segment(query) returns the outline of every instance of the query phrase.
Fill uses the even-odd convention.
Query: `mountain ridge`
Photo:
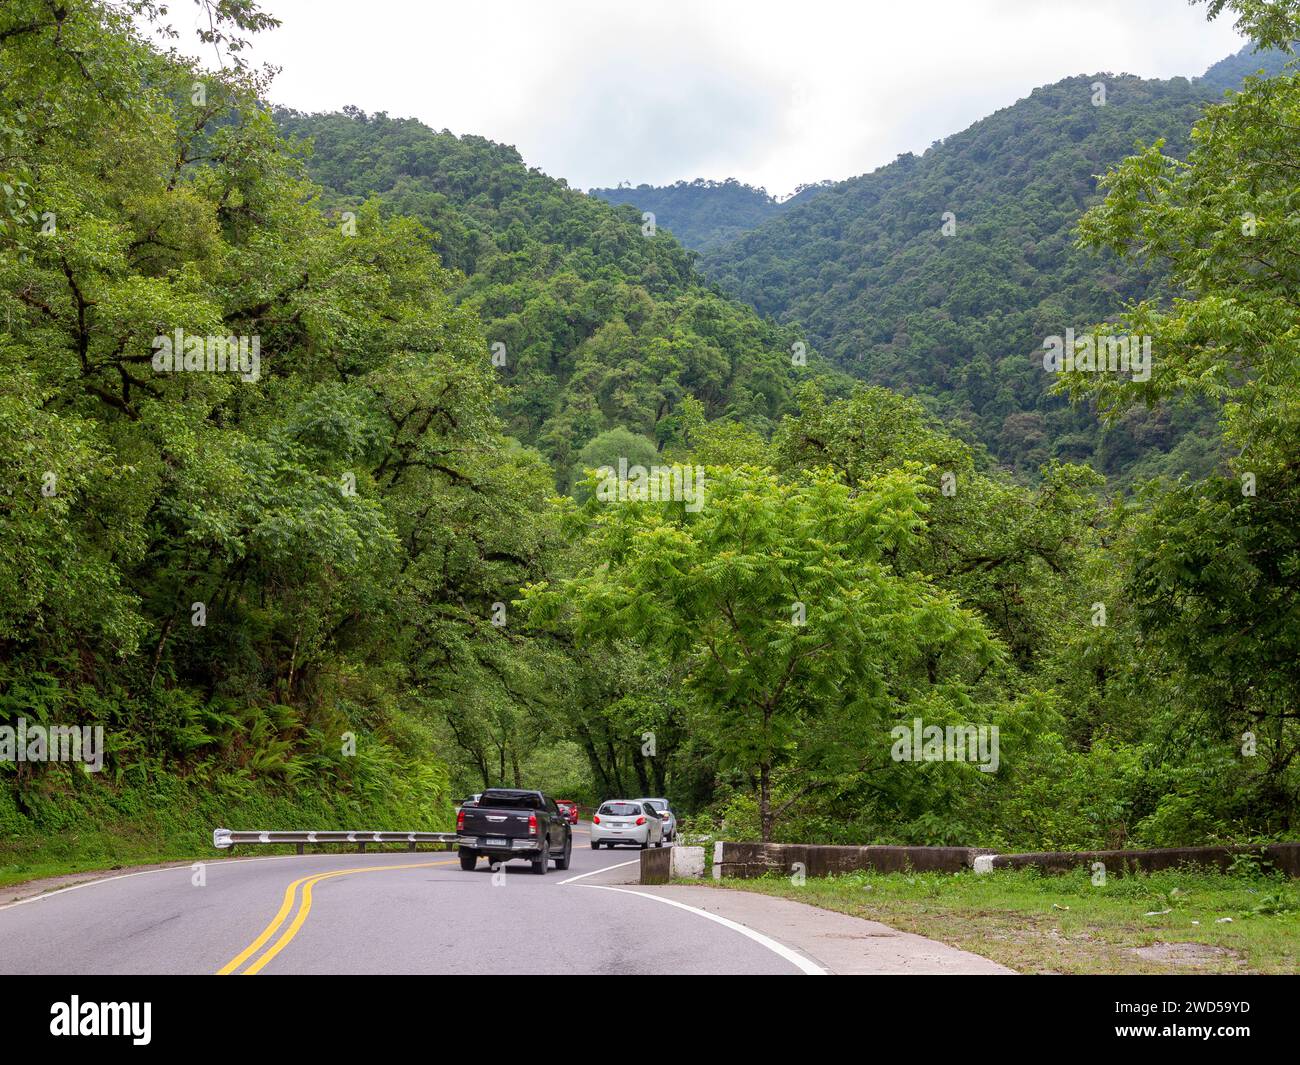
[[[1205,79],[1146,80],[1130,75],[1084,75],[1045,86],[916,155],[907,153],[882,168],[821,189],[816,196],[700,258],[703,271],[726,290],[782,324],[800,326],[812,345],[839,367],[869,382],[922,395],[930,409],[1026,476],[1051,459],[1089,461],[1110,474],[1207,473],[1218,460],[1209,425],[1194,409],[1135,414],[1105,433],[1088,409],[1071,407],[1048,392],[1053,383],[1037,361],[1044,337],[1108,320],[1128,300],[1161,294],[1161,278],[1146,265],[1097,258],[1074,247],[1075,226],[1084,209],[1100,199],[1095,180],[1138,145],[1163,140],[1167,154],[1185,155],[1191,125],[1228,77],[1236,77],[1261,57],[1239,53],[1211,67]],[[1276,73],[1282,59],[1272,54],[1258,64]],[[1103,104],[1095,105],[1097,81],[1107,86]]]
[[[798,382],[826,374],[814,364],[796,366],[791,359],[794,332],[758,316],[749,305],[722,296],[695,268],[694,257],[665,231],[645,232],[639,212],[591,197],[525,164],[516,149],[475,136],[457,136],[413,120],[348,110],[311,115],[280,109],[274,115],[284,134],[313,144],[305,159],[310,176],[326,188],[325,207],[338,212],[378,195],[386,212],[416,219],[428,229],[441,261],[462,274],[456,299],[474,304],[492,344],[499,344],[501,378],[507,386],[502,415],[511,434],[540,450],[558,471],[560,488],[567,491],[583,449],[602,434],[622,429],[645,438],[651,449],[682,443],[681,407],[689,395],[700,401],[706,418],[727,417],[766,435],[791,407]]]

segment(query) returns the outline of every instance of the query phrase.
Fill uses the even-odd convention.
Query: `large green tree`
[[[1300,791],[1295,759],[1300,752],[1300,689],[1294,664],[1300,649],[1300,591],[1296,529],[1300,524],[1300,324],[1296,207],[1300,200],[1293,131],[1300,125],[1300,75],[1290,69],[1275,78],[1250,80],[1241,92],[1210,108],[1193,129],[1186,161],[1170,157],[1157,142],[1105,176],[1106,200],[1084,216],[1081,242],[1160,264],[1175,290],[1173,299],[1136,301],[1122,315],[1122,330],[1152,338],[1151,380],[1139,382],[1107,374],[1074,373],[1063,385],[1115,420],[1132,407],[1202,400],[1218,410],[1225,437],[1234,449],[1233,475],[1175,486],[1156,495],[1138,530],[1128,587],[1145,639],[1137,651],[1148,684],[1172,678],[1169,730],[1189,740],[1204,764],[1169,796],[1162,820],[1189,819],[1214,831],[1208,810],[1220,805],[1228,821],[1266,831],[1291,828]],[[1234,11],[1239,29],[1264,45],[1289,51],[1300,35],[1300,4],[1215,0],[1209,12]]]
[[[446,817],[448,786],[439,743],[448,707],[488,691],[499,721],[534,720],[551,659],[493,618],[524,581],[544,575],[557,534],[548,516],[554,478],[542,459],[503,436],[497,413],[502,391],[478,317],[454,297],[455,276],[438,262],[428,230],[367,202],[345,223],[322,212],[313,186],[260,100],[263,80],[228,61],[241,35],[266,24],[252,4],[214,1],[211,40],[227,69],[208,70],[147,45],[131,16],[161,15],[146,4],[21,0],[0,10],[5,215],[0,251],[0,714],[106,726],[112,775],[142,783],[176,779],[285,790],[318,788],[347,802],[396,802],[412,820]],[[240,339],[249,360],[241,370],[159,363],[160,341]],[[18,812],[43,809],[60,768],[9,765]],[[507,763],[537,739],[527,723],[504,738]],[[96,782],[74,776],[64,783],[89,802]]]
[[[920,706],[959,698],[961,676],[998,656],[997,646],[974,616],[916,575],[901,575],[890,564],[919,534],[925,490],[910,471],[885,475],[854,491],[832,474],[816,474],[785,484],[765,470],[708,469],[704,505],[694,514],[681,503],[589,503],[592,545],[602,564],[555,586],[534,585],[526,599],[536,620],[570,624],[578,640],[623,635],[672,660],[688,663],[687,684],[695,699],[692,725],[708,733],[724,768],[738,768],[755,779],[762,837],[769,841],[782,810],[773,801],[774,771],[794,763],[813,788],[861,760],[876,761],[893,720]],[[926,665],[941,656],[944,664],[936,673]]]

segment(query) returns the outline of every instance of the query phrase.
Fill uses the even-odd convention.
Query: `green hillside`
[[[350,111],[344,114],[304,115],[277,111],[277,123],[288,136],[311,141],[308,172],[328,190],[325,202],[336,211],[382,195],[385,213],[416,218],[433,232],[432,246],[445,264],[466,275],[456,286],[456,299],[475,305],[490,344],[505,344],[501,381],[508,387],[501,408],[507,431],[540,449],[557,468],[564,488],[582,448],[602,433],[620,427],[662,446],[680,440],[679,408],[687,394],[700,399],[707,417],[727,417],[767,434],[789,407],[793,386],[818,370],[791,362],[796,331],[765,322],[742,303],[719,296],[694,270],[691,255],[666,231],[644,234],[639,210],[605,203],[525,165],[514,149],[477,137],[435,132],[418,121]]]
[[[147,43],[132,11],[96,0],[11,0],[0,13],[0,223],[0,879],[138,859],[210,854],[211,827],[445,829],[457,795],[504,782],[581,800],[662,794],[705,835],[815,842],[963,844],[1017,850],[1293,839],[1300,810],[1300,609],[1300,367],[1294,130],[1300,127],[1300,73],[1284,73],[1206,108],[1207,86],[1108,76],[1104,108],[1086,77],[1045,88],[925,153],[811,195],[708,260],[754,308],[714,289],[668,231],[643,232],[636,207],[610,205],[526,166],[512,148],[381,115],[273,113],[267,82],[236,64],[217,72]],[[1110,315],[1129,297],[1119,330],[1152,337],[1158,357],[1149,380],[1042,373],[1042,337]],[[607,492],[578,482],[584,468],[617,460],[681,462],[704,493]],[[103,730],[98,762],[15,754],[17,723]],[[898,750],[894,733],[920,724],[984,736],[983,758]],[[223,42],[266,26],[249,0],[212,0],[213,33]],[[1162,466],[1208,470],[1222,436],[1222,470],[1126,496],[1124,478]],[[1247,32],[1284,45],[1300,26],[1241,0]],[[1132,144],[1164,136],[1186,162]],[[1015,470],[991,467],[983,441]]]
[[[614,204],[632,204],[638,211],[654,213],[657,224],[670,230],[683,245],[692,250],[705,251],[734,239],[781,213],[790,201],[779,202],[762,190],[730,178],[720,182],[697,179],[690,182],[680,181],[670,186],[657,187],[644,184],[631,188],[592,188],[588,194]]]
[[[833,185],[739,239],[702,257],[703,270],[723,286],[780,322],[798,323],[821,353],[859,378],[920,395],[954,430],[983,443],[1008,466],[1029,475],[1050,458],[1089,461],[1107,473],[1129,475],[1167,470],[1203,473],[1214,466],[1217,450],[1210,422],[1199,408],[1132,413],[1103,435],[1087,408],[1072,408],[1048,394],[1054,380],[1041,366],[1043,340],[1072,326],[1079,333],[1112,317],[1127,301],[1159,292],[1159,273],[1142,260],[1123,262],[1077,248],[1076,227],[1082,212],[1099,200],[1096,177],[1140,145],[1163,140],[1167,154],[1185,156],[1190,128],[1204,105],[1250,68],[1280,65],[1275,52],[1270,56],[1239,55],[1214,66],[1203,80],[1154,81],[1110,73],[1071,78],[1043,88],[916,156],[909,153],[877,171]],[[1096,83],[1105,85],[1104,105],[1097,106]]]

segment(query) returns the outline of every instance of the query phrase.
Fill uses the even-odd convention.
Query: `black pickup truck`
[[[552,858],[560,871],[568,868],[572,849],[572,835],[568,817],[558,809],[556,802],[539,791],[498,788],[485,790],[475,806],[464,806],[457,812],[457,830],[461,870],[473,871],[480,856],[492,863],[518,858],[530,860],[534,874],[545,874]]]

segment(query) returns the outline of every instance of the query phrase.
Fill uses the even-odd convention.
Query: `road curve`
[[[462,871],[453,852],[326,854],[247,860],[217,858],[204,864],[201,887],[190,867],[180,866],[98,881],[0,908],[0,973],[9,974],[554,974],[790,974],[812,969],[796,954],[694,911],[631,892],[591,889],[635,880],[636,865],[613,868],[639,859],[636,849],[591,851],[585,825],[575,827],[572,868],[537,877],[526,863],[509,863],[504,876],[494,876],[484,863],[473,873]]]

